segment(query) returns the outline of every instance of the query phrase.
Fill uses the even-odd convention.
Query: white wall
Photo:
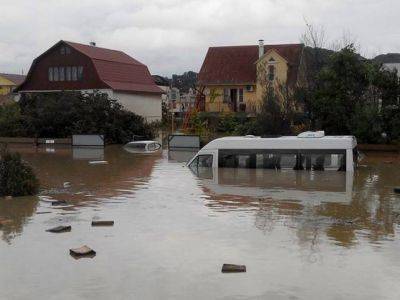
[[[110,89],[100,89],[98,90],[79,90],[83,93],[92,93],[96,91],[102,93],[106,93],[110,98],[118,100],[126,109],[144,117],[145,117],[148,122],[161,120],[162,116],[162,110],[161,106],[162,100],[161,94],[138,94],[118,92],[114,91]],[[22,91],[25,92],[43,92],[41,91]],[[19,99],[19,94],[16,100],[17,102]],[[52,92],[50,91],[42,91],[45,92]],[[55,90],[54,90],[54,92],[60,92]]]
[[[113,92],[113,98],[118,100],[120,104],[121,104],[128,110],[133,112],[146,118],[148,122],[161,120],[162,116],[161,100],[161,95],[155,94],[137,94],[117,92]]]

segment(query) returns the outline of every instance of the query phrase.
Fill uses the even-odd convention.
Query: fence
[[[168,149],[177,150],[198,149],[200,148],[200,137],[197,135],[169,135],[168,138]]]

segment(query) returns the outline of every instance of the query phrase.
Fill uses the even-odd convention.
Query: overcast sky
[[[11,0],[0,0],[0,72],[26,73],[33,59],[61,39],[84,43],[95,41],[98,46],[125,51],[129,55],[148,65],[152,74],[170,75],[190,70],[198,71],[209,46],[255,44],[262,37],[266,43],[297,43],[305,29],[304,18],[309,22],[325,28],[327,39],[332,40],[339,38],[345,33],[355,38],[360,46],[361,53],[369,57],[388,52],[400,52],[400,0],[394,0],[152,0]]]

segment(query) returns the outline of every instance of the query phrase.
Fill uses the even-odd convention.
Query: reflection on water
[[[155,162],[160,156],[155,155],[135,156],[120,150],[119,147],[97,148],[46,147],[30,148],[20,146],[10,148],[21,153],[24,159],[35,169],[41,184],[41,191],[39,197],[27,197],[19,199],[0,201],[0,217],[12,220],[1,228],[4,240],[10,241],[15,234],[22,232],[22,225],[26,223],[26,219],[33,214],[40,199],[45,213],[54,210],[63,210],[62,214],[75,211],[84,206],[95,206],[104,201],[117,203],[126,196],[134,194],[136,190],[146,185]],[[108,165],[89,165],[89,160],[104,159],[108,161]],[[57,206],[51,205],[55,201],[67,201],[67,205]],[[39,210],[39,214],[44,213]]]
[[[197,150],[193,149],[181,149],[177,150],[169,150],[168,153],[168,160],[171,161],[186,163],[188,163],[194,156],[197,153],[198,149]]]
[[[368,153],[355,175],[344,172],[283,171],[240,169],[202,169],[193,174],[186,166],[186,162],[194,155],[193,151],[172,151],[150,155],[138,155],[126,152],[121,147],[111,146],[104,149],[72,149],[68,147],[37,148],[15,147],[34,168],[41,182],[42,190],[39,196],[8,200],[0,199],[0,222],[6,220],[0,227],[1,236],[0,247],[2,266],[0,273],[0,299],[46,298],[63,299],[111,298],[164,299],[320,299],[323,294],[325,299],[397,299],[399,294],[400,264],[399,242],[400,196],[393,194],[393,188],[400,185],[400,155]],[[67,249],[87,244],[98,252],[92,260],[71,260]],[[248,272],[239,276],[223,275],[219,272],[222,263],[246,263]],[[90,221],[96,219],[114,219],[115,226],[107,228],[90,228]],[[72,225],[72,232],[60,234],[49,234],[45,229],[64,224]],[[107,165],[89,165],[89,160],[107,160]],[[65,199],[66,205],[54,206],[51,202]],[[18,288],[21,282],[27,283],[23,289]]]
[[[13,238],[21,233],[24,225],[29,221],[29,219],[34,213],[39,200],[38,197],[22,197],[16,201],[13,199],[4,199],[0,200],[0,229],[1,237],[5,242],[10,243]],[[2,220],[6,222],[2,226],[1,223]]]
[[[354,174],[347,172],[280,171],[260,169],[254,169],[204,168],[193,171],[201,180],[202,189],[209,197],[206,205],[211,208],[223,212],[237,210],[247,211],[251,210],[256,211],[255,226],[262,230],[271,230],[275,223],[284,224],[289,224],[298,231],[297,235],[300,243],[311,242],[314,246],[318,235],[325,234],[339,245],[350,246],[356,243],[357,239],[356,231],[369,238],[371,242],[376,242],[382,239],[392,239],[396,227],[400,222],[399,203],[400,199],[393,192],[393,187],[399,185],[400,171],[398,166],[389,164],[376,167],[362,167]]]

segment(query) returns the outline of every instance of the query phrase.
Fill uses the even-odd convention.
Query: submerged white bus
[[[318,171],[331,170],[353,172],[357,161],[357,142],[354,136],[326,136],[322,130],[315,132],[306,132],[302,133],[297,136],[286,136],[275,138],[265,138],[253,136],[244,136],[219,138],[212,141],[206,145],[189,161],[188,165],[191,169],[202,167],[252,168],[275,169],[312,170]]]

